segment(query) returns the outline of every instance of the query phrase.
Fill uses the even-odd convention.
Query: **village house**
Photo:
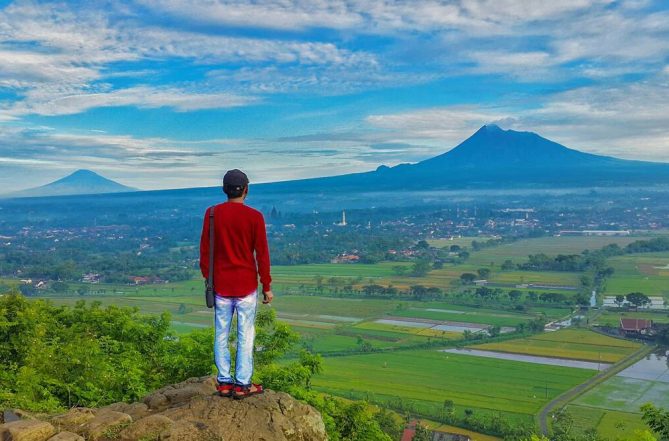
[[[87,283],[91,283],[95,284],[100,282],[100,275],[96,273],[86,273],[88,274],[84,274],[82,278],[82,282]]]
[[[630,336],[646,335],[650,335],[652,332],[653,323],[652,320],[635,318],[620,318],[620,334]]]
[[[142,285],[150,283],[150,279],[149,277],[141,276],[135,276],[131,277],[131,279],[134,283],[136,285]]]
[[[353,263],[357,262],[361,259],[358,255],[345,253],[339,255],[333,259],[332,258],[331,263]]]

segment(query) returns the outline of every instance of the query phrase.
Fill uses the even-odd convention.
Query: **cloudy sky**
[[[227,168],[245,168],[254,182],[337,174],[420,160],[449,150],[483,124],[496,123],[505,128],[534,131],[573,148],[618,157],[669,162],[669,5],[663,0],[545,0],[129,0],[46,2],[0,0],[0,193],[42,184],[84,167],[126,184],[147,189],[216,185]]]

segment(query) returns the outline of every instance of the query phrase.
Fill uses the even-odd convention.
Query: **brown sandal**
[[[254,395],[263,394],[264,390],[263,386],[259,384],[252,384],[248,385],[237,385],[234,387],[234,391],[232,395],[234,399],[242,399]]]

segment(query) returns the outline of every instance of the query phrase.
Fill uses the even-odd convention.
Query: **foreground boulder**
[[[43,441],[48,439],[56,432],[53,426],[47,422],[36,420],[21,420],[3,424],[0,428],[0,440],[5,441]]]
[[[287,394],[268,390],[264,394],[250,397],[239,401],[214,395],[215,380],[210,377],[190,379],[182,383],[171,385],[156,391],[144,398],[142,403],[116,403],[99,409],[75,408],[64,414],[35,420],[22,420],[0,425],[0,441],[66,441],[70,440],[105,441],[119,440],[126,441],[285,441],[327,441],[324,425],[319,413],[311,407],[296,400]]]

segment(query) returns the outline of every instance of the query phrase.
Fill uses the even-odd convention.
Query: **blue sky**
[[[79,168],[89,168],[125,184],[145,189],[216,185],[229,167],[246,169],[254,183],[370,170],[380,165],[417,161],[449,150],[485,123],[496,123],[505,128],[534,131],[573,148],[618,157],[669,162],[669,6],[663,0],[581,0],[541,1],[507,0],[355,0],[339,1],[317,0],[125,0],[48,2],[0,0],[0,193],[47,183]]]

